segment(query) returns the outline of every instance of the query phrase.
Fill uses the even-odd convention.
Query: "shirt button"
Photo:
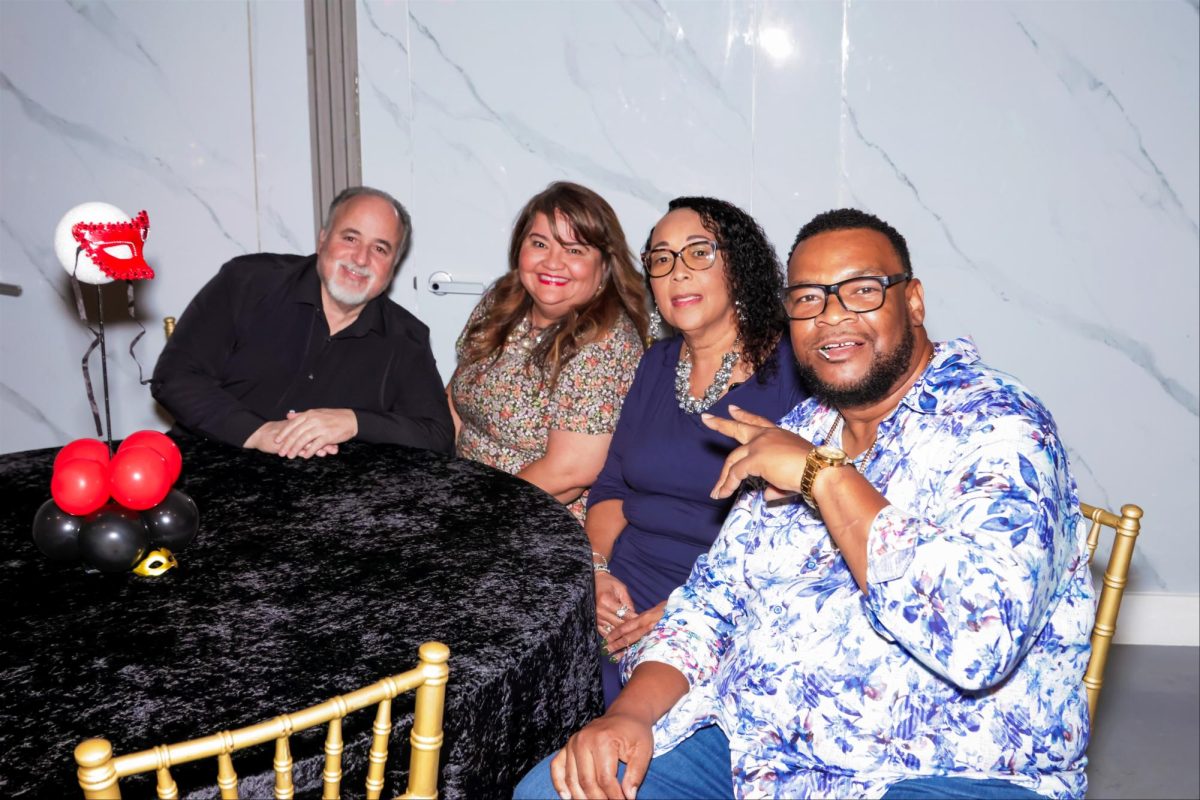
[[[307,377],[309,381],[314,379],[314,375],[313,373],[309,373]]]

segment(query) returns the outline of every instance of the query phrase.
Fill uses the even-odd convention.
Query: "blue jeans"
[[[1001,779],[974,779],[937,776],[909,779],[893,784],[883,796],[883,800],[1039,800],[1043,797],[1029,789]]]
[[[728,740],[718,726],[712,725],[699,730],[671,751],[652,759],[637,794],[638,800],[657,800],[661,798],[720,798],[733,797]],[[922,777],[894,783],[883,796],[883,800],[1034,800],[1041,796],[1028,789],[1000,779],[976,779],[941,777]],[[526,774],[514,791],[514,800],[550,800],[558,797],[550,777],[550,763],[553,753]],[[625,764],[620,764],[617,773],[618,781],[624,776]]]
[[[716,725],[700,728],[680,745],[670,751],[652,759],[637,794],[638,800],[648,800],[692,798],[729,798],[733,797],[728,743],[724,734]],[[526,774],[514,791],[514,800],[547,800],[560,797],[553,786],[550,776],[550,763],[553,753]],[[625,765],[620,763],[617,773],[618,781],[624,777]]]

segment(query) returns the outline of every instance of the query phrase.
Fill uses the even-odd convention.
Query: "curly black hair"
[[[913,274],[909,252],[905,238],[890,224],[869,213],[854,208],[841,208],[827,211],[817,215],[800,229],[789,253],[789,260],[799,244],[807,239],[822,233],[841,230],[864,229],[875,230],[888,238],[902,265],[905,276],[911,278]]]
[[[728,202],[710,197],[686,196],[670,200],[668,213],[680,209],[690,209],[698,214],[704,227],[716,240],[725,263],[725,274],[729,284],[731,296],[738,308],[737,325],[742,344],[742,356],[756,374],[759,382],[764,384],[775,372],[779,365],[770,356],[787,328],[787,320],[782,301],[784,283],[782,266],[775,250],[761,227],[748,213]],[[648,237],[646,249],[651,245]]]

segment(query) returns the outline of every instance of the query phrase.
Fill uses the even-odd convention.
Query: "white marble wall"
[[[147,208],[152,223],[145,253],[157,278],[136,283],[136,308],[148,331],[135,350],[148,378],[164,342],[160,318],[180,314],[195,293],[230,256],[262,250],[310,252],[314,246],[304,19],[300,3],[179,1],[170,3],[94,2],[1,2],[0,10],[0,281],[23,286],[21,297],[0,296],[0,452],[58,445],[94,432],[79,362],[92,337],[77,317],[67,277],[51,248],[55,226],[66,210],[90,199],[113,203],[130,214]],[[113,435],[120,438],[135,429],[165,426],[127,348],[139,329],[127,316],[120,289],[105,294]],[[90,361],[97,392],[101,392],[99,352]]]
[[[453,341],[476,298],[430,295],[427,277],[441,269],[461,280],[490,281],[502,272],[511,220],[527,197],[558,177],[589,184],[613,202],[636,250],[671,196],[707,192],[751,209],[784,253],[800,224],[824,208],[855,204],[882,215],[906,234],[925,285],[934,336],[973,335],[989,361],[1022,377],[1054,410],[1071,449],[1083,496],[1110,506],[1136,500],[1148,511],[1131,588],[1194,595],[1199,589],[1198,344],[1200,22],[1194,0],[1052,3],[907,3],[763,0],[712,2],[435,2],[431,0],[358,0],[364,181],[393,191],[412,208],[415,247],[392,294],[430,323],[444,376],[453,369]],[[52,228],[66,209],[91,198],[151,212],[148,257],[160,275],[137,287],[139,310],[149,329],[137,352],[148,369],[161,349],[160,317],[178,312],[227,257],[254,250],[309,251],[313,240],[302,3],[296,2],[0,2],[0,281],[23,285],[21,298],[0,297],[0,452],[55,445],[92,432],[78,362],[88,342],[51,247]],[[137,329],[112,312],[110,360],[115,434],[163,424],[125,349]]]
[[[429,0],[358,0],[364,181],[390,188],[412,206],[416,241],[395,295],[430,323],[444,376],[453,370],[453,342],[475,298],[434,296],[425,288],[429,273],[445,269],[461,280],[491,281],[502,272],[511,220],[527,197],[555,178],[575,179],[601,192],[617,209],[636,250],[671,196],[702,192],[733,200],[755,213],[783,254],[799,226],[817,212],[840,205],[858,205],[888,219],[906,235],[926,291],[934,337],[972,335],[989,361],[1023,378],[1052,408],[1070,447],[1083,497],[1113,507],[1132,500],[1146,507],[1146,532],[1139,544],[1132,589],[1195,595],[1200,585],[1198,540],[1198,227],[1198,15],[1195,0],[1053,3],[914,3],[729,0],[725,2],[433,2]]]

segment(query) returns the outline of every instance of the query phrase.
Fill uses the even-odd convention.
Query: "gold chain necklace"
[[[873,439],[869,448],[858,458],[850,461],[860,474],[863,474],[866,466],[873,457],[878,443],[878,431]],[[826,434],[823,441],[828,445],[843,420],[843,415],[839,412]]]
[[[864,474],[865,469],[875,454],[878,444],[878,426],[874,437],[868,449],[856,459],[850,461],[860,474]],[[843,422],[843,415],[839,412],[824,437],[824,443],[829,444],[834,434]],[[931,350],[926,365],[927,370],[937,352],[936,344]]]

